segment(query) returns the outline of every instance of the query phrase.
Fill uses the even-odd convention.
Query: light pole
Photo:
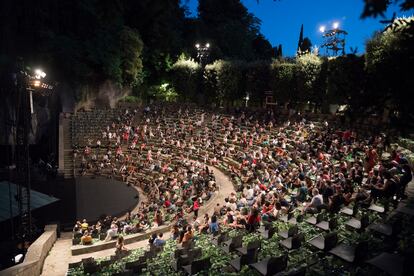
[[[320,47],[325,47],[326,49],[326,54],[330,50],[332,51],[332,55],[337,55],[340,50],[344,56],[345,54],[345,43],[346,45],[345,37],[348,33],[344,30],[339,29],[339,22],[335,21],[332,25],[332,29],[327,30],[325,25],[320,26],[319,30],[322,34],[325,40],[324,44]]]
[[[196,42],[195,47],[197,51],[197,58],[198,58],[201,65],[204,66],[204,65],[208,59],[210,52],[210,43],[207,43],[203,45],[199,44],[201,43],[197,43]]]

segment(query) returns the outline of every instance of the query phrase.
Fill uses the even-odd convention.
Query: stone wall
[[[9,268],[0,272],[0,276],[12,275],[25,276],[37,276],[41,274],[42,269],[44,261],[50,250],[57,238],[57,225],[46,225],[44,231],[44,233],[29,247],[23,263],[17,265]]]

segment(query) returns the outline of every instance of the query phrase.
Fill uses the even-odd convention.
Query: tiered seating
[[[197,124],[203,111],[194,108],[188,113],[172,116],[168,116],[152,113],[144,115],[141,121],[136,121],[140,128],[138,142],[135,148],[131,148],[131,141],[117,145],[114,141],[105,143],[105,149],[115,150],[120,146],[124,155],[110,158],[110,164],[118,164],[115,171],[109,166],[97,171],[102,175],[124,178],[132,184],[138,185],[153,199],[158,200],[157,195],[168,192],[168,188],[154,195],[155,184],[160,183],[159,179],[171,177],[171,172],[179,172],[191,165],[191,159],[214,165],[224,171],[231,177],[237,191],[237,201],[249,186],[255,190],[254,199],[259,208],[265,207],[264,201],[271,200],[270,193],[277,194],[277,202],[284,202],[277,215],[262,216],[261,226],[251,233],[241,230],[230,229],[231,225],[222,226],[219,234],[213,237],[203,233],[195,236],[195,249],[181,250],[174,241],[169,241],[159,256],[140,270],[144,274],[191,274],[209,269],[211,275],[239,272],[244,273],[258,273],[262,275],[284,275],[290,272],[295,275],[320,269],[326,273],[353,274],[356,270],[355,263],[360,264],[386,250],[398,248],[391,238],[385,242],[371,233],[399,235],[398,231],[389,231],[388,226],[396,223],[387,217],[392,208],[356,202],[354,193],[338,206],[341,212],[316,207],[311,213],[298,202],[297,195],[303,181],[309,188],[304,201],[309,203],[309,192],[318,185],[322,186],[320,179],[340,180],[339,173],[349,174],[348,180],[353,181],[355,186],[369,185],[366,173],[360,183],[357,176],[351,176],[351,167],[358,173],[356,164],[365,155],[358,149],[344,157],[344,149],[327,150],[321,138],[329,132],[316,122],[312,128],[309,123],[287,124],[278,127],[257,123],[253,120],[245,121],[234,119],[227,115],[221,115],[220,119],[212,118],[213,114],[205,114],[203,124]],[[119,168],[125,162],[136,167],[132,172],[125,173]],[[160,163],[160,167],[168,166],[167,170],[151,169],[152,159]],[[391,199],[379,199],[380,204],[386,206]],[[333,139],[332,143],[340,143],[341,137],[337,135]],[[128,267],[119,262],[122,271],[129,271]],[[78,170],[82,161],[81,154],[77,158]],[[95,171],[87,167],[84,171],[88,175]],[[87,146],[88,139],[83,139],[80,145]],[[99,161],[104,153],[97,149]],[[345,189],[345,183],[340,184],[330,183]],[[279,176],[284,179],[284,183],[276,182]],[[147,133],[143,135],[142,128],[147,128]],[[105,128],[107,123],[102,123],[100,129]],[[321,155],[317,152],[325,152],[327,156]],[[365,247],[368,240],[371,246]],[[303,177],[300,182],[294,181]],[[126,161],[126,154],[130,160]]]

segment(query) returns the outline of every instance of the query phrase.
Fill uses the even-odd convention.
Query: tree
[[[197,99],[197,95],[202,91],[199,91],[201,78],[201,68],[200,64],[191,59],[187,59],[183,54],[178,61],[172,66],[171,73],[171,77],[172,83],[180,98],[184,100],[189,100],[196,101]]]
[[[214,95],[214,99],[220,106],[224,105],[228,106],[232,106],[238,101],[242,99],[245,95],[245,91],[243,85],[243,71],[246,65],[239,61],[231,61],[217,60],[212,64],[210,64],[205,67],[205,73],[204,77],[206,81],[205,81],[208,91],[213,91]]]
[[[162,79],[167,78],[168,72],[177,57],[183,50],[185,43],[182,38],[185,25],[185,9],[180,6],[180,0],[122,0],[124,8],[124,15],[125,25],[138,31],[144,43],[143,56],[143,63],[145,79],[149,84],[157,84]]]
[[[366,56],[365,69],[368,75],[368,82],[367,95],[372,107],[376,107],[376,111],[381,112],[384,106],[388,106],[401,115],[400,119],[407,122],[414,118],[411,103],[412,96],[410,92],[414,86],[414,81],[412,77],[412,69],[414,66],[414,50],[412,46],[414,43],[414,16],[408,18],[396,19],[391,26],[381,33],[376,34],[366,45]]]
[[[304,32],[304,27],[302,23],[301,28],[298,43],[297,55],[299,56],[307,53],[311,53],[311,49],[312,45],[310,39],[307,37],[303,38]]]
[[[271,78],[270,85],[273,92],[276,100],[281,103],[287,103],[291,101],[297,97],[297,93],[296,86],[297,88],[296,73],[296,64],[288,62],[276,60],[271,65]]]
[[[121,50],[121,64],[123,84],[129,86],[134,86],[142,83],[143,77],[143,68],[142,61],[141,57],[143,49],[143,43],[136,31],[128,27],[124,27],[122,31],[120,36]]]
[[[375,17],[379,16],[384,17],[384,13],[388,8],[390,4],[402,3],[400,5],[401,10],[406,11],[414,8],[414,1],[412,0],[402,0],[404,1],[396,0],[374,0],[376,1],[368,0],[364,0],[365,4],[363,12],[361,16],[362,18],[369,17]]]
[[[322,98],[321,93],[324,94],[324,91],[320,91],[316,88],[315,84],[319,77],[321,70],[322,61],[318,56],[311,54],[305,54],[296,58],[296,62],[297,66],[297,79],[298,97],[299,101],[304,102],[311,101],[309,102],[317,103]]]
[[[270,77],[271,79],[270,70],[270,62],[266,61],[254,61],[246,64],[245,68],[245,77],[243,78],[245,81],[245,88],[249,95],[251,105],[262,106],[264,98],[264,92],[270,90]]]
[[[365,61],[364,56],[350,55],[346,56],[340,56],[328,59],[327,61],[328,65],[327,84],[327,94],[329,103],[336,104],[348,104],[357,109],[365,96],[364,93],[366,75],[364,69],[364,63]]]
[[[211,43],[213,47],[212,54],[213,59],[221,58],[250,60],[266,58],[271,59],[271,50],[270,43],[261,36],[259,31],[260,25],[260,20],[252,14],[248,12],[247,8],[242,4],[240,0],[200,0],[198,8],[198,18],[200,22],[200,34],[203,39]]]

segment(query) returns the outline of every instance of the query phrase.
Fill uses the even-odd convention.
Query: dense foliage
[[[377,34],[367,43],[366,54],[362,56],[350,55],[332,58],[322,58],[308,52],[312,43],[300,33],[298,48],[301,53],[294,59],[282,58],[282,45],[273,48],[260,32],[260,20],[248,11],[240,0],[199,0],[197,17],[188,17],[185,0],[128,0],[100,1],[96,0],[58,1],[46,0],[38,2],[19,0],[5,0],[0,3],[1,18],[0,33],[3,42],[0,46],[0,72],[8,72],[19,56],[32,66],[41,65],[51,78],[74,91],[78,100],[91,98],[89,94],[97,93],[109,81],[111,88],[133,93],[142,100],[154,98],[160,99],[193,101],[223,106],[242,106],[249,94],[249,104],[257,106],[264,104],[264,91],[272,91],[279,104],[289,103],[326,111],[329,104],[346,104],[353,113],[364,112],[382,114],[384,106],[399,119],[404,118],[408,121],[413,112],[408,104],[413,80],[410,75],[414,57],[413,52],[414,27],[413,18],[397,19],[383,32]],[[367,1],[363,16],[379,16],[387,7],[387,1]],[[202,65],[198,64],[197,51],[193,45],[197,43],[210,43],[209,56]],[[411,1],[398,1],[403,9],[412,9]]]
[[[0,36],[3,43],[0,46],[0,72],[6,72],[12,68],[18,57],[22,57],[27,65],[42,67],[51,79],[68,84],[76,91],[98,90],[101,85],[108,80],[120,87],[134,87],[135,92],[143,84],[143,89],[164,83],[174,63],[183,52],[188,56],[196,57],[195,43],[208,41],[212,45],[211,58],[233,58],[251,60],[266,58],[271,59],[272,48],[269,42],[259,33],[260,21],[244,7],[240,0],[202,0],[199,4],[199,16],[192,18],[186,16],[186,2],[178,0],[107,0],[103,1],[93,0],[59,1],[47,0],[38,2],[21,0],[6,0],[0,2]],[[78,95],[79,100],[85,95]]]
[[[242,106],[246,95],[250,96],[250,105],[259,106],[263,104],[265,91],[272,91],[275,98],[280,105],[289,103],[299,108],[305,107],[326,112],[330,104],[347,105],[349,114],[377,114],[381,116],[386,109],[389,114],[397,116],[399,120],[408,122],[413,115],[412,109],[410,105],[410,88],[414,86],[413,80],[410,76],[414,62],[413,43],[414,38],[413,27],[413,17],[402,19],[398,19],[383,32],[377,34],[367,42],[367,53],[363,55],[349,54],[345,56],[331,57],[321,57],[312,53],[302,54],[293,59],[278,58],[271,62],[266,60],[250,62],[242,60],[218,60],[199,69],[203,75],[203,78],[196,77],[199,84],[191,83],[192,90],[188,86],[189,80],[194,74],[190,69],[196,65],[188,61],[184,66],[181,60],[174,67],[181,66],[181,74],[179,79],[172,75],[177,92],[193,96],[194,87],[198,88],[197,93],[210,104],[219,104],[223,106]]]

